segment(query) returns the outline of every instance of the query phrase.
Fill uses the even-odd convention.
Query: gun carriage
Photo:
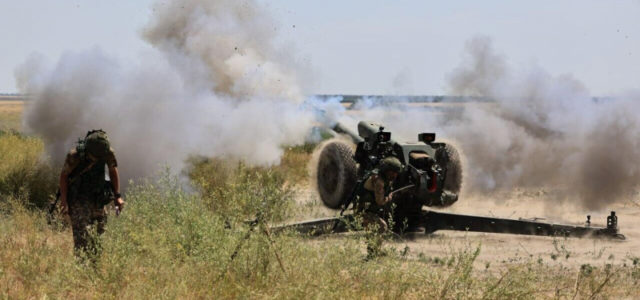
[[[419,133],[417,142],[397,142],[391,138],[391,132],[385,131],[384,125],[362,121],[357,126],[357,134],[338,122],[330,132],[335,135],[345,135],[356,145],[354,150],[352,145],[339,141],[331,141],[322,148],[318,162],[316,179],[319,195],[325,206],[334,209],[341,209],[340,215],[336,217],[320,219],[274,227],[276,231],[289,228],[312,235],[345,232],[353,229],[354,215],[350,213],[344,214],[357,198],[364,181],[380,162],[387,157],[396,157],[404,167],[394,182],[393,201],[397,203],[418,203],[418,209],[416,213],[417,222],[430,233],[440,230],[449,230],[550,236],[597,237],[624,239],[623,235],[618,232],[617,217],[613,211],[609,216],[605,227],[592,226],[589,215],[584,226],[565,225],[522,219],[517,220],[501,218],[457,214],[435,211],[428,208],[445,208],[457,202],[462,183],[462,167],[459,154],[452,145],[436,141],[436,133]]]

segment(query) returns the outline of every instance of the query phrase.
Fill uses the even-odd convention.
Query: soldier
[[[402,168],[401,162],[396,157],[387,157],[380,162],[378,168],[374,169],[365,181],[359,193],[355,209],[362,219],[362,225],[367,231],[367,259],[371,259],[383,254],[382,245],[383,235],[389,232],[388,220],[392,215],[392,210],[390,206],[392,197],[393,184]]]
[[[117,209],[122,210],[124,203],[120,193],[119,177],[115,155],[105,132],[101,130],[93,130],[88,132],[84,140],[80,140],[77,145],[67,155],[60,177],[59,187],[62,212],[68,212],[72,225],[74,245],[77,255],[82,251],[95,255],[99,249],[97,242],[88,231],[94,227],[98,235],[103,233],[107,217],[104,206],[113,200]],[[105,180],[105,166],[107,167],[110,181]]]
[[[385,232],[388,228],[387,222],[391,212],[389,205],[392,199],[391,191],[393,190],[393,184],[402,168],[401,162],[396,157],[387,157],[380,162],[379,166],[365,181],[356,206],[356,212],[362,215],[364,227],[376,226],[379,232]]]

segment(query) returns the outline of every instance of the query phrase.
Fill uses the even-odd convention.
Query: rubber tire
[[[320,197],[325,206],[334,209],[339,209],[344,200],[349,197],[357,181],[357,167],[352,149],[348,144],[336,141],[327,143],[321,151],[318,162],[317,171],[317,186]]]
[[[439,148],[436,156],[439,163],[443,164],[446,170],[446,177],[444,181],[444,190],[457,194],[460,192],[462,186],[463,178],[463,174],[462,165],[459,153],[453,146],[449,144],[445,144],[444,147]]]

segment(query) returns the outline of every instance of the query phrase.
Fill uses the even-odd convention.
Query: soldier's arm
[[[115,200],[115,204],[119,206],[122,206],[124,202],[120,196],[119,172],[118,171],[117,166],[113,165],[109,165],[109,177],[111,181],[112,189],[113,187],[114,192],[117,196]]]
[[[380,177],[376,178],[374,182],[374,186],[375,190],[374,189],[375,200],[378,205],[382,206],[386,204],[388,200],[385,196],[384,183],[384,182]]]
[[[367,179],[364,184],[364,189],[370,191],[375,191],[374,184],[374,180],[377,175],[373,175],[368,178]]]
[[[114,192],[118,194],[120,192],[119,175],[117,167],[113,166],[114,167],[109,167],[109,177],[111,181],[112,189],[113,187]]]
[[[387,200],[386,198],[385,200],[384,189],[384,181],[376,174],[374,174],[367,179],[364,185],[365,189],[373,192],[376,203],[381,206],[386,204]]]
[[[60,199],[60,204],[63,212],[66,212],[68,208],[68,204],[67,197],[68,199],[69,181],[69,176],[73,170],[76,166],[75,151],[74,153],[72,149],[67,155],[60,175],[59,181]]]
[[[68,175],[69,175],[65,168],[63,170],[60,175],[59,181],[60,199],[60,204],[62,208],[63,212],[67,210],[68,206],[67,204],[68,186]]]
[[[120,194],[120,182],[119,173],[117,167],[117,162],[113,148],[110,148],[109,155],[107,156],[106,163],[108,167],[109,176],[113,190],[116,195],[116,198],[113,203],[121,209],[123,208],[124,202]]]

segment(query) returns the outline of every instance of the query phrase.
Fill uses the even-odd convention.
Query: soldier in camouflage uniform
[[[391,207],[393,184],[402,168],[401,162],[396,157],[387,157],[381,161],[379,165],[365,180],[362,188],[359,193],[355,208],[356,212],[362,219],[362,225],[366,230],[367,259],[371,259],[383,254],[382,246],[383,238],[389,231],[388,221],[391,217],[392,213]]]
[[[399,173],[402,169],[402,164],[396,157],[386,157],[365,181],[356,204],[356,212],[362,216],[363,220],[363,227],[369,227],[376,226],[379,232],[385,232],[388,228],[387,221],[391,215],[390,203],[392,199],[391,192],[393,189],[393,184]]]
[[[77,253],[81,251],[96,254],[99,249],[97,242],[89,232],[94,229],[98,235],[103,233],[107,217],[104,206],[113,201],[117,208],[122,210],[124,202],[120,194],[119,177],[115,155],[105,132],[101,130],[94,130],[88,132],[84,140],[80,140],[77,145],[67,154],[63,169],[60,176],[60,200],[63,212],[68,211],[72,225],[74,247]],[[110,182],[105,179],[105,166],[108,170]]]

